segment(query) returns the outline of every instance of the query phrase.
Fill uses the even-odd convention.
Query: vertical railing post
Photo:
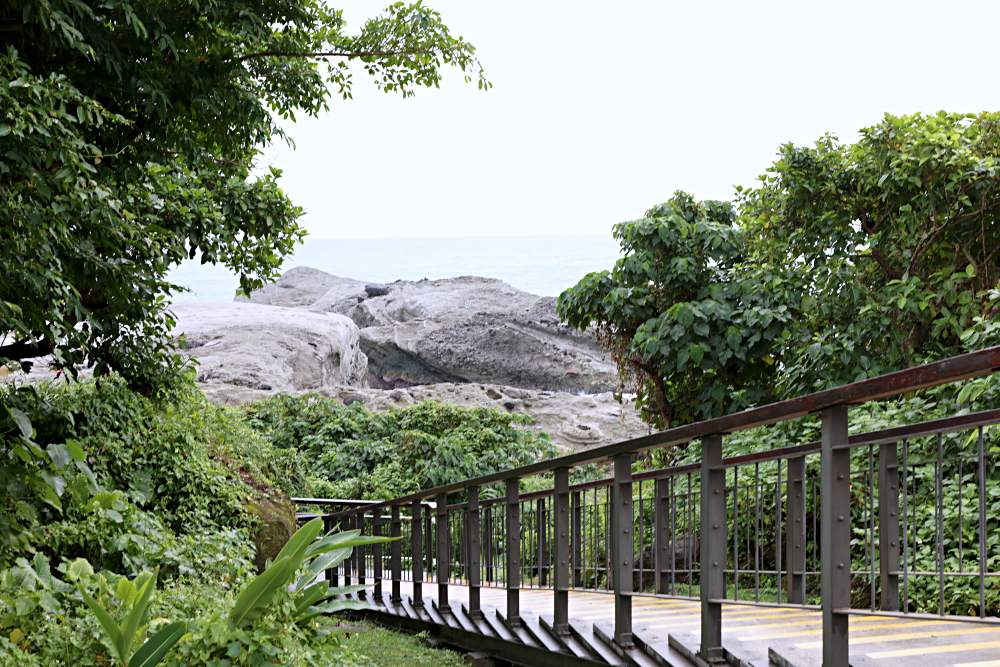
[[[382,547],[381,543],[372,545],[373,563],[373,575],[374,587],[373,596],[378,603],[382,603],[382,582],[383,576]],[[373,511],[372,520],[372,536],[382,536],[382,516],[381,509],[377,509]]]
[[[582,517],[581,492],[577,491],[572,493],[572,536],[571,540],[572,552],[573,586],[579,588],[583,586],[583,567],[582,558],[583,554],[582,543]]]
[[[667,478],[655,478],[654,483],[654,532],[653,543],[654,577],[655,592],[659,594],[667,594],[671,592],[667,570],[667,565],[671,556],[668,552],[669,543],[667,515],[669,508],[669,484]]]
[[[795,604],[805,604],[806,562],[806,513],[805,490],[805,456],[799,456],[787,460],[787,471],[786,501],[787,507],[785,556],[788,572],[788,602]]]
[[[850,562],[850,451],[848,447],[848,406],[834,406],[822,410],[821,463],[821,587],[823,631],[822,664],[826,667],[849,667],[848,625],[851,583]]]
[[[449,521],[447,503],[447,494],[441,493],[436,496],[436,545],[437,555],[438,607],[441,613],[450,613],[450,608],[448,597],[448,584],[450,576],[450,546]]]
[[[391,597],[390,599],[393,604],[398,604],[401,600],[402,560],[401,540],[398,539],[390,543],[390,563],[392,584],[391,585]],[[400,506],[394,503],[391,507],[390,535],[396,538],[400,538],[402,534],[400,514]]]
[[[569,634],[568,615],[568,601],[570,582],[569,572],[570,568],[570,518],[569,467],[559,467],[554,470],[554,482],[553,507],[555,551],[554,558],[555,571],[553,584],[554,590],[554,604],[553,629],[558,634],[564,636]]]
[[[511,478],[506,480],[506,566],[507,622],[513,626],[518,626],[521,622],[519,608],[519,593],[521,573],[520,538],[520,515],[519,478]]]
[[[422,505],[420,500],[413,500],[411,507],[411,559],[412,581],[412,598],[414,607],[423,607],[422,591],[423,571],[422,517],[421,513]]]
[[[700,554],[701,639],[700,646],[700,656],[710,663],[723,657],[721,613],[722,607],[720,600],[725,596],[725,573],[727,550],[725,488],[725,470],[722,466],[722,435],[714,434],[702,438],[700,503],[701,507]]]
[[[881,609],[887,611],[899,611],[899,594],[898,575],[900,555],[899,542],[899,484],[897,442],[881,443],[879,451],[879,470],[878,489],[879,511],[879,557],[881,592],[880,603]]]
[[[611,565],[615,603],[614,640],[621,648],[629,648],[633,645],[632,628],[633,556],[633,530],[631,453],[617,454],[613,461],[614,473],[610,513]]]
[[[479,486],[468,487],[467,522],[467,577],[469,589],[469,604],[468,608],[469,616],[474,620],[482,619],[481,602],[481,530],[479,500]]]

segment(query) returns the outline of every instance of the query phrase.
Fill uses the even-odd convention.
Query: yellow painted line
[[[918,656],[929,654],[952,653],[972,651],[997,648],[1000,649],[1000,641],[988,641],[986,642],[976,642],[938,646],[921,647],[888,651],[883,651],[867,654],[867,657],[874,659],[879,659]],[[982,664],[984,663],[970,663],[973,664]],[[988,662],[986,664],[992,664]]]
[[[851,645],[898,641],[904,641],[968,635],[1000,632],[1000,628],[985,628],[979,627],[954,630],[889,634],[862,637],[856,639],[851,636],[850,641]],[[816,642],[802,643],[795,645],[799,648],[822,648],[822,642]]]
[[[863,632],[880,629],[887,627],[921,627],[929,625],[939,625],[948,621],[898,621],[893,619],[874,622],[850,624],[850,632]],[[819,628],[811,630],[803,630],[784,632],[767,632],[740,637],[739,641],[745,641],[812,636],[819,632]],[[852,633],[850,640],[852,644],[856,641]],[[741,628],[741,630],[750,630],[753,628]]]

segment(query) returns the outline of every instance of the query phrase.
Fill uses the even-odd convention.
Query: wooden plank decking
[[[1000,667],[1000,626],[978,622],[880,616],[852,616],[850,629],[851,663],[854,667],[888,667],[898,665],[954,665],[958,667]],[[820,665],[821,617],[818,610],[795,607],[769,607],[729,604],[723,607],[723,644],[731,653],[755,666],[769,665],[768,649],[773,648],[792,665]],[[633,626],[635,634],[665,656],[677,656],[668,646],[668,634],[678,638],[688,647],[697,648],[700,628],[700,603],[687,599],[645,596],[634,596],[633,601]],[[572,590],[569,594],[570,622],[577,628],[590,628],[594,623],[609,630],[613,621],[613,596],[609,593]],[[522,617],[552,619],[552,590],[527,588],[520,591]],[[491,615],[505,610],[506,590],[483,586],[481,596],[484,613]],[[468,604],[468,587],[453,584],[448,587],[451,603]],[[437,584],[425,582],[423,589],[425,604],[436,601]],[[402,582],[402,593],[405,599],[411,596],[411,582]],[[387,594],[391,587],[390,580],[383,580],[383,591]]]

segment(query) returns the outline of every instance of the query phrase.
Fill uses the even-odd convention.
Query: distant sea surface
[[[517,288],[543,296],[556,296],[591,271],[610,268],[619,255],[618,246],[610,234],[599,236],[551,237],[487,237],[400,239],[306,239],[284,263],[282,271],[299,266],[307,266],[340,276],[373,282],[386,283],[399,279],[411,280],[444,278],[473,275],[500,279]],[[236,276],[223,267],[202,265],[195,260],[183,263],[171,273],[170,280],[191,290],[174,296],[174,302],[196,300],[232,300],[239,284]]]

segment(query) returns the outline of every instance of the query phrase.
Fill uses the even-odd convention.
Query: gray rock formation
[[[310,268],[294,268],[273,285],[251,295],[250,301],[347,315],[359,326],[362,349],[368,357],[369,381],[373,386],[387,388],[444,382],[496,383],[534,389],[592,393],[612,390],[615,384],[615,368],[591,336],[560,325],[555,309],[555,299],[528,294],[494,278],[466,277],[439,280],[399,281],[384,286],[332,276]]]
[[[313,389],[334,385],[360,385],[366,382],[367,360],[360,348],[357,325],[343,315],[314,312],[298,308],[278,307],[242,302],[231,303],[191,302],[174,305],[172,309],[177,317],[176,333],[183,334],[182,353],[198,359],[198,382],[203,383],[222,383],[228,386],[264,390],[289,391]]]
[[[438,383],[389,390],[359,387],[323,387],[317,392],[348,403],[360,402],[370,409],[378,411],[402,407],[426,400],[431,400],[468,407],[491,407],[531,416],[534,421],[528,428],[547,432],[562,451],[573,451],[605,445],[648,434],[648,427],[640,419],[631,402],[619,404],[611,393],[583,395],[565,392],[532,390],[492,384],[474,384]],[[215,402],[226,404],[241,404],[265,398],[271,394],[262,390],[210,382],[201,386],[208,397]]]

